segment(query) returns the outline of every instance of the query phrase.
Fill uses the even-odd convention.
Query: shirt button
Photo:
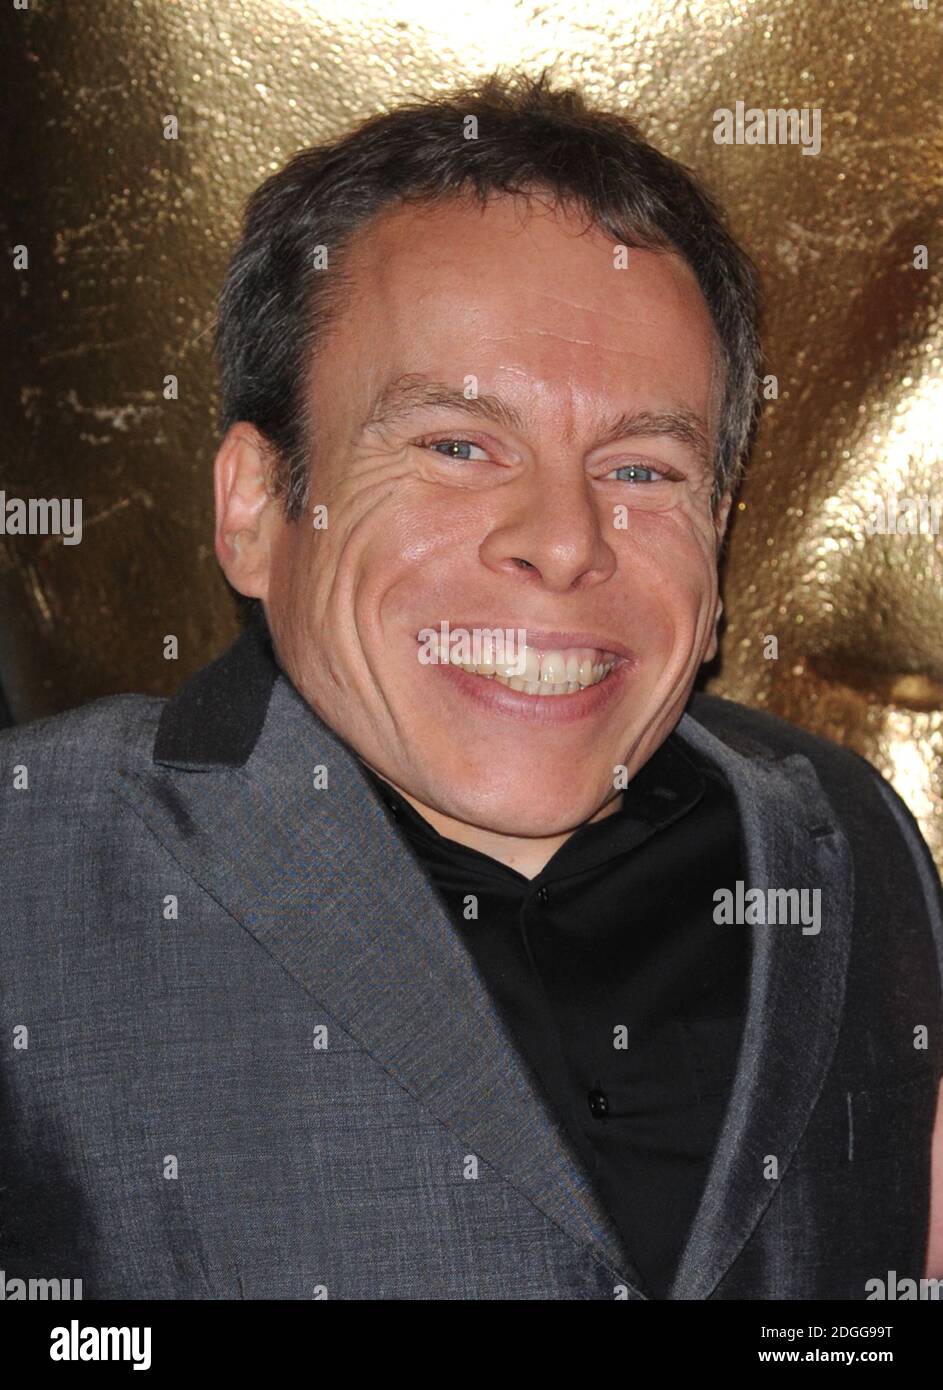
[[[549,901],[549,894],[548,890],[545,886],[541,886],[537,891],[535,895],[536,902],[542,906],[546,906]]]
[[[588,1100],[590,1111],[594,1118],[601,1119],[605,1118],[609,1112],[609,1103],[608,1098],[602,1090],[594,1089],[588,1093]]]

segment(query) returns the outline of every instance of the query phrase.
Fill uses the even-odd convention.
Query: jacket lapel
[[[251,632],[164,708],[154,765],[144,773],[125,770],[114,787],[188,874],[270,953],[385,1070],[463,1143],[604,1264],[633,1297],[643,1297],[613,1224],[596,1199],[586,1174],[506,1031],[476,968],[434,890],[389,821],[352,752],[311,710],[287,679],[271,670],[266,683],[250,645],[259,638]],[[257,722],[244,749],[237,749],[247,726],[233,717],[245,682],[236,678],[241,669],[254,690],[242,713]],[[317,790],[314,773],[326,769],[327,787]],[[194,732],[202,720],[208,723],[202,741]],[[221,763],[226,746],[238,752]],[[219,736],[228,719],[230,736]]]
[[[685,714],[677,732],[718,765],[732,784],[739,808],[747,887],[821,889],[821,930],[816,936],[795,925],[753,925],[748,1009],[733,1088],[701,1200],[681,1260],[670,1296],[675,1299],[706,1299],[715,1290],[752,1234],[778,1185],[764,1174],[767,1156],[776,1156],[781,1179],[805,1128],[834,1054],[841,1019],[853,912],[853,879],[850,849],[810,762],[797,754],[778,759],[758,748],[746,757]]]

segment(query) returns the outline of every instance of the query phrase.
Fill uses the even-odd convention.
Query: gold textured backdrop
[[[231,640],[237,620],[211,551],[211,462],[214,450],[215,382],[209,343],[214,301],[245,194],[299,147],[327,137],[402,96],[438,90],[501,66],[554,72],[630,113],[654,142],[695,169],[715,191],[762,272],[769,306],[765,341],[780,397],[769,404],[732,532],[724,585],[727,614],[722,657],[708,688],[828,734],[871,758],[905,795],[943,866],[943,536],[868,535],[865,523],[877,497],[889,492],[943,501],[941,273],[943,2],[852,0],[530,3],[322,0],[96,0],[96,4],[31,0],[26,11],[4,6],[4,75],[9,104],[4,172],[4,244],[28,246],[29,270],[7,268],[3,331],[10,350],[0,386],[5,435],[0,484],[9,496],[82,496],[85,537],[71,548],[52,537],[0,537],[0,674],[15,718],[26,719],[120,690],[166,693]],[[822,153],[809,158],[796,147],[715,145],[713,110],[746,106],[822,108]],[[163,636],[180,637],[180,660],[164,660]],[[179,378],[179,400],[163,399],[167,375]],[[164,139],[165,116],[178,118],[179,139]],[[928,269],[914,268],[914,246],[928,247]],[[778,638],[778,660],[766,659],[769,635]]]

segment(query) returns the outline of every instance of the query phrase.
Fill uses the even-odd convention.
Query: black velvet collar
[[[198,771],[220,766],[241,767],[251,755],[264,724],[272,691],[279,671],[263,611],[260,607],[252,616],[244,632],[220,657],[195,674],[165,706],[158,727],[153,754],[154,762]]]

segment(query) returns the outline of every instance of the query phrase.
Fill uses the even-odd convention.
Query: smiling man
[[[943,1053],[940,884],[909,812],[865,761],[777,720],[691,691],[717,645],[719,552],[756,411],[759,364],[755,275],[698,184],[626,123],[542,82],[491,80],[478,89],[380,115],[337,143],[303,152],[254,194],[222,296],[218,337],[225,432],[216,460],[217,554],[230,584],[255,605],[244,637],[168,703],[126,696],[4,735],[5,1023],[18,1039],[6,1059],[7,1274],[82,1277],[86,1297],[865,1299],[876,1281],[943,1273],[940,1142],[932,1136]]]
[[[713,451],[721,411],[722,352],[694,272],[677,254],[632,248],[624,270],[613,265],[627,250],[581,216],[539,201],[503,195],[482,206],[463,197],[382,212],[350,242],[343,265],[352,292],[307,380],[317,419],[316,457],[305,505],[324,507],[327,525],[288,521],[270,493],[265,436],[241,421],[230,429],[217,461],[218,555],[232,585],[264,602],[280,663],[313,709],[441,832],[533,876],[578,826],[619,809],[613,769],[623,764],[632,779],[678,723],[700,664],[715,651],[718,612],[716,560],[730,502],[729,491],[716,505]],[[420,663],[418,635],[445,621],[453,632],[522,631],[532,660],[531,679],[502,678],[489,660],[472,672],[448,661]]]

